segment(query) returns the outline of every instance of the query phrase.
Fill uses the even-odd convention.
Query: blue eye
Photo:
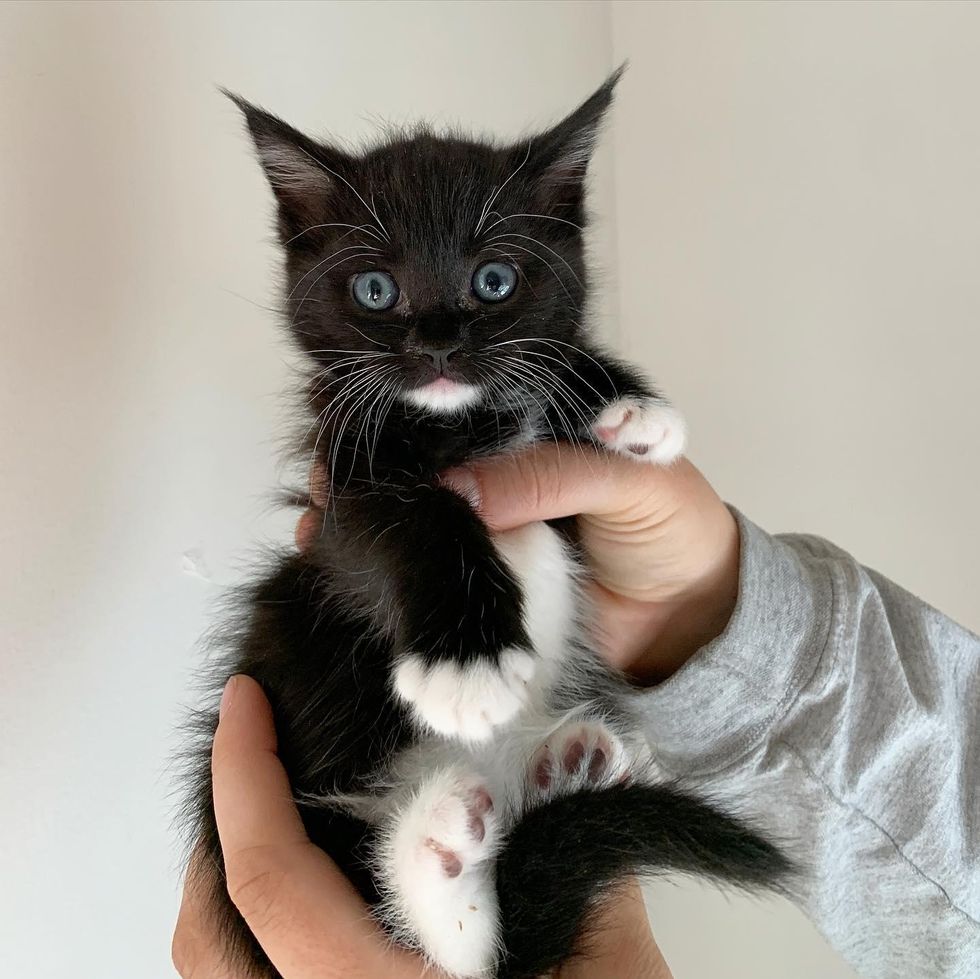
[[[351,287],[352,294],[357,303],[367,309],[374,311],[383,311],[392,308],[399,299],[399,288],[394,279],[386,273],[378,271],[359,273],[353,280]]]
[[[517,284],[517,273],[514,267],[508,264],[499,262],[488,262],[477,268],[473,275],[471,284],[473,292],[480,300],[491,303],[503,301],[513,293]]]

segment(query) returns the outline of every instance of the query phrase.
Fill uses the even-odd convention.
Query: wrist
[[[624,889],[613,892],[596,911],[595,927],[590,943],[588,957],[574,958],[558,969],[554,979],[671,979],[671,973],[652,935],[642,894],[636,883],[631,881]]]

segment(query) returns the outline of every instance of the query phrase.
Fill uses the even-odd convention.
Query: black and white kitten
[[[286,258],[288,327],[311,364],[312,453],[329,476],[329,508],[313,552],[288,556],[251,590],[246,623],[227,638],[231,651],[216,680],[241,671],[259,680],[274,706],[281,753],[309,834],[347,873],[395,937],[456,976],[535,977],[572,955],[594,903],[610,885],[632,873],[673,868],[747,886],[775,886],[789,866],[779,852],[738,821],[654,779],[629,686],[599,663],[589,646],[573,533],[541,523],[499,535],[490,535],[467,500],[439,481],[445,469],[540,440],[596,444],[644,463],[670,463],[684,450],[682,417],[634,370],[598,351],[585,333],[584,180],[600,123],[611,100],[618,72],[563,122],[508,147],[418,129],[356,154],[307,137],[237,97],[278,204],[278,227]],[[195,771],[195,834],[214,912],[233,956],[259,976],[277,975],[227,897],[211,802],[208,750],[216,719],[208,712]]]

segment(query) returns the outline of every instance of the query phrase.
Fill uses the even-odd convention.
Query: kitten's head
[[[378,146],[357,154],[305,136],[276,117],[232,95],[243,112],[278,203],[279,233],[287,258],[286,311],[292,331],[337,396],[381,403],[397,398],[433,412],[456,412],[483,402],[517,401],[548,384],[549,364],[560,362],[579,332],[586,295],[583,233],[585,177],[603,115],[611,102],[621,69],[566,119],[547,131],[505,147],[421,130],[390,136]]]

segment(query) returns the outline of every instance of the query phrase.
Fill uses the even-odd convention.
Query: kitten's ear
[[[281,229],[285,241],[325,219],[329,195],[336,179],[336,168],[342,164],[343,154],[309,138],[274,115],[259,108],[232,92],[222,89],[223,93],[235,103],[242,112],[259,158],[279,205]]]
[[[604,116],[612,103],[616,86],[627,67],[625,62],[584,102],[561,122],[532,140],[529,161],[533,161],[533,170],[537,175],[542,202],[558,207],[580,207],[584,196],[584,181],[599,135]]]

